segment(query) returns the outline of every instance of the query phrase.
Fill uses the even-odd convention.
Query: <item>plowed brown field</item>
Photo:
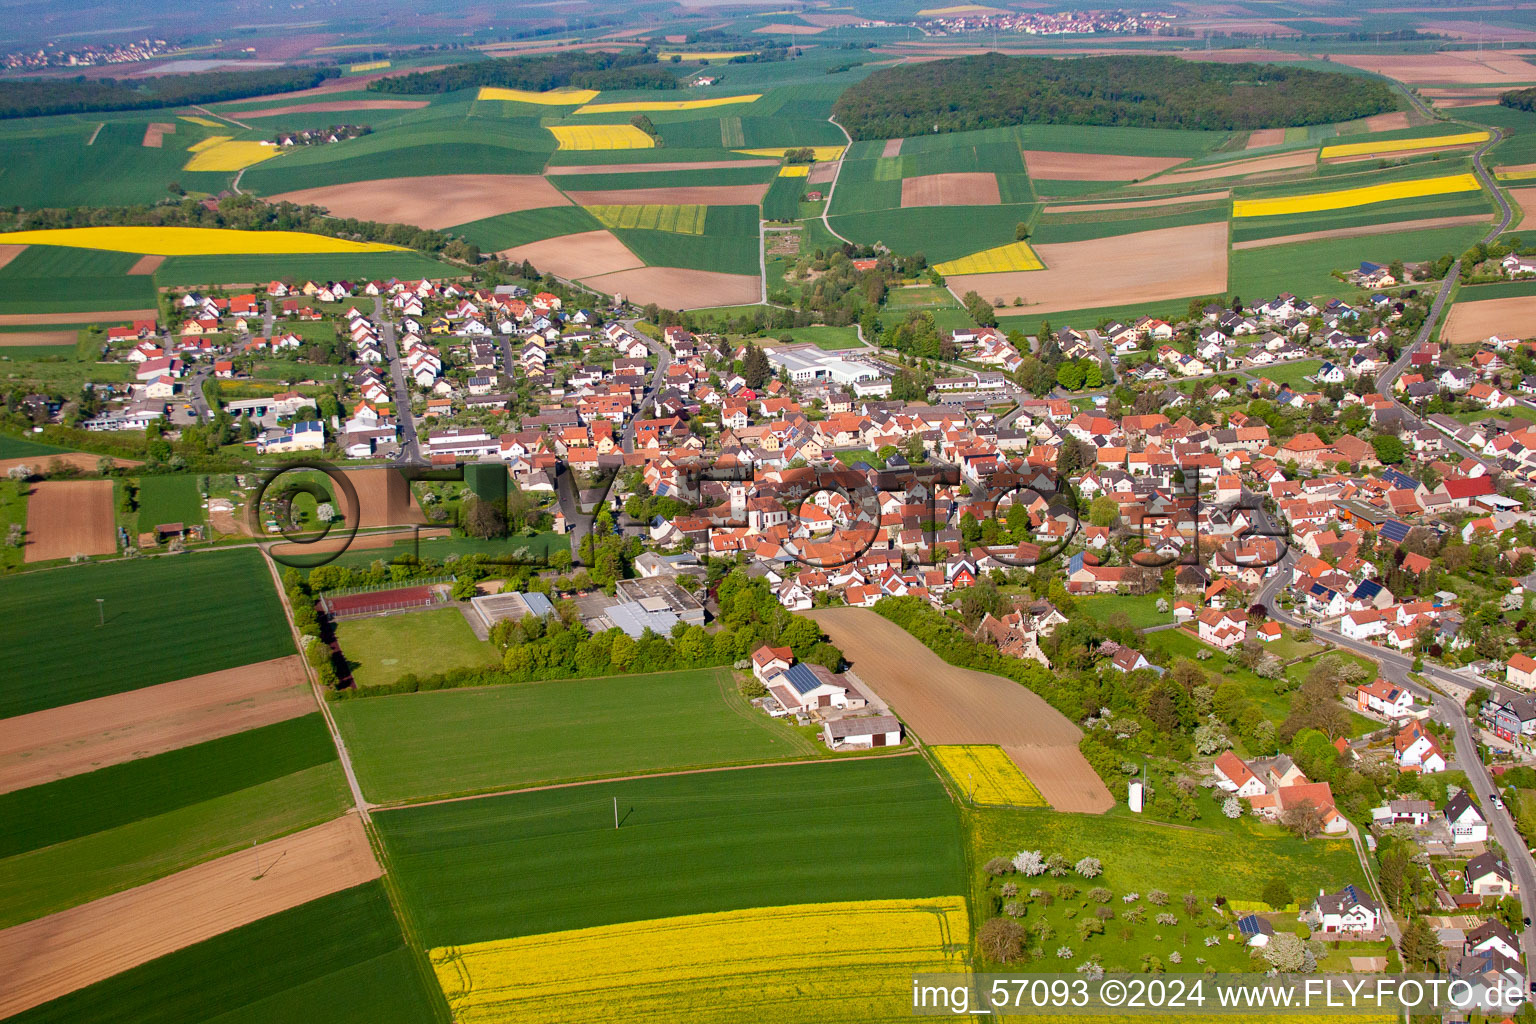
[[[117,550],[117,537],[114,519],[113,486],[109,480],[91,481],[46,481],[35,484],[28,499],[26,543],[24,561],[33,562],[83,555],[115,554]]]

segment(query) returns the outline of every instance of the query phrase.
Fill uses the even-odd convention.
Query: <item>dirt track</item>
[[[1047,269],[1034,271],[949,276],[946,286],[958,297],[974,289],[986,299],[1023,297],[1027,315],[1159,301],[1167,298],[1222,294],[1227,289],[1227,225],[1225,221],[1153,230],[1072,243],[1041,244],[1034,247]]]
[[[585,276],[596,276],[643,266],[643,262],[608,231],[600,229],[534,242],[497,253],[505,260],[531,262],[535,269],[569,279]]]
[[[84,555],[115,554],[117,550],[117,535],[114,520],[113,485],[107,480],[89,481],[44,481],[33,485],[27,504],[27,528],[24,562],[35,562]]]
[[[1496,334],[1502,337],[1526,338],[1531,335],[1531,325],[1536,322],[1536,296],[1519,296],[1506,298],[1454,303],[1441,332],[1441,339],[1452,344],[1464,344],[1479,343]]]
[[[287,192],[268,197],[271,202],[287,201],[299,204],[314,204],[328,209],[333,216],[414,225],[430,229],[445,228],[493,216],[537,208],[569,205],[569,199],[540,175],[459,174],[422,177],[377,179]]]
[[[967,205],[996,205],[1001,202],[996,177],[992,172],[960,172],[925,175],[902,179],[901,208]]]
[[[1261,248],[1293,243],[1328,239],[1356,237],[1485,223],[1491,219],[1489,214],[1477,214],[1415,220],[1323,230],[1237,242],[1231,245],[1233,251]]]
[[[295,655],[0,720],[0,794],[260,727],[317,710],[299,656]]]
[[[1137,180],[1186,162],[1183,158],[1169,158],[1025,150],[1024,157],[1029,175],[1035,179],[1086,181],[1124,181]]]
[[[358,535],[349,542],[339,539],[328,538],[307,544],[287,543],[273,544],[269,550],[274,556],[300,556],[312,554],[320,554],[343,550],[370,550],[388,548],[411,538],[413,534],[409,532],[392,532],[388,533]],[[447,537],[452,534],[448,528],[434,527],[422,529],[415,535],[422,539]]]
[[[1101,813],[1113,806],[1113,798],[1078,749],[1081,730],[1030,690],[1004,677],[950,666],[898,626],[867,608],[834,608],[809,613],[848,658],[859,678],[876,691],[925,744],[984,743],[1002,745],[1056,810]]]
[[[151,883],[0,932],[0,977],[7,979],[0,993],[0,1017],[13,1015],[185,947],[287,909],[379,877],[380,873],[358,817],[350,814],[326,824],[182,871]],[[254,878],[259,855],[262,874]]]
[[[585,278],[581,282],[602,292],[623,294],[626,299],[642,303],[654,302],[666,308],[685,309],[757,303],[761,298],[761,281],[757,276],[663,267],[647,267]]]
[[[569,191],[570,200],[584,206],[605,205],[758,205],[770,186],[766,184],[705,186],[681,186],[666,188],[649,188]]]

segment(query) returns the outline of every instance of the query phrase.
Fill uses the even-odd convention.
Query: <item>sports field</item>
[[[352,701],[336,705],[335,715],[368,797],[383,803],[470,792],[524,787],[587,778],[814,756],[819,748],[788,725],[769,719],[742,699],[728,669],[703,670],[540,682],[464,690],[449,690]]]
[[[272,578],[257,551],[239,550],[105,563],[17,577],[0,590],[0,647],[9,652],[9,671],[0,682],[0,718],[290,654],[295,650]]]
[[[596,784],[376,812],[395,878],[428,946],[437,947],[680,915],[824,901],[934,897],[959,892],[961,865],[956,811],[926,761],[916,755],[732,770]],[[615,797],[621,828],[613,829]]]
[[[547,1024],[590,1018],[634,1022],[677,1019],[716,1024],[746,1020],[785,1022],[857,1021],[861,1024],[909,1019],[911,998],[905,978],[913,973],[962,971],[969,922],[964,899],[952,897],[920,900],[879,900],[760,908],[664,919],[431,950],[432,965],[457,1021],[510,1021]],[[623,964],[594,980],[590,964]]]
[[[387,685],[408,674],[427,676],[455,668],[480,668],[498,664],[497,653],[489,643],[478,640],[457,608],[449,607],[428,611],[343,621],[337,624],[336,631],[343,655],[352,666],[354,680],[359,687]]]

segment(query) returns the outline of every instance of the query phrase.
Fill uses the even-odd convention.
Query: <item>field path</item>
[[[844,128],[830,115],[827,120],[835,126],[844,134],[846,142],[845,148],[835,165],[833,177],[827,185],[821,218],[824,228],[835,237],[846,243],[853,244],[851,240],[843,236],[831,227],[829,217],[838,178],[843,160],[847,156],[848,148],[852,146],[853,141]]]
[[[932,744],[997,744],[1003,747],[1056,810],[1102,813],[1114,805],[1114,799],[1078,749],[1082,730],[1031,690],[1002,676],[950,666],[901,627],[866,608],[827,608],[808,613],[851,661],[861,680],[874,689],[924,742]]]
[[[167,954],[257,920],[378,877],[381,873],[358,816],[350,814],[331,822],[187,869],[171,876],[0,932],[0,977],[7,979],[0,993],[0,1017],[13,1015]]]

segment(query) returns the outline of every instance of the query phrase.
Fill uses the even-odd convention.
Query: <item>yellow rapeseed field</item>
[[[578,106],[589,102],[598,96],[598,90],[555,90],[544,92],[536,92],[512,88],[490,87],[483,87],[478,91],[477,100],[501,100],[552,106]]]
[[[935,264],[934,269],[944,276],[1040,270],[1045,266],[1026,242],[1016,242],[989,249],[956,259]]]
[[[790,149],[803,148],[811,148],[816,162],[828,162],[838,160],[844,151],[845,146],[817,146],[815,147],[787,147],[744,149],[734,149],[733,152],[755,156],[782,158]]]
[[[190,123],[212,128],[222,128],[226,127],[224,124],[210,119],[196,116],[182,115],[181,119]]]
[[[612,150],[654,148],[655,141],[652,137],[633,125],[553,125],[547,127],[557,138],[561,150]]]
[[[1490,136],[1486,130],[1466,133],[1420,138],[1332,145],[1323,147],[1320,154],[1321,159],[1410,152],[1418,150],[1475,144],[1486,141]]]
[[[1256,217],[1335,210],[1395,200],[1479,190],[1480,185],[1472,173],[1396,182],[1336,191],[1264,199],[1234,200],[1233,217]]]
[[[348,69],[350,73],[359,73],[386,69],[392,66],[392,62],[388,60],[375,61],[351,64]]]
[[[1501,181],[1524,181],[1536,178],[1536,169],[1525,169],[1523,170],[1495,171],[1495,177]]]
[[[778,177],[807,177],[810,170],[810,165],[802,164],[796,165],[786,165],[780,168],[778,172]]]
[[[401,247],[381,243],[359,242],[300,232],[278,231],[244,231],[232,229],[147,226],[104,226],[37,230],[0,233],[0,244],[37,244],[168,256],[250,254],[362,253],[402,251]]]
[[[917,13],[919,17],[939,17],[970,13],[982,13],[987,12],[1004,13],[995,8],[979,5],[968,4],[922,10]]]
[[[607,228],[656,230],[695,235],[703,235],[707,206],[699,204],[665,205],[598,205],[585,208]]]
[[[590,114],[681,111],[755,102],[763,94],[746,94],[742,95],[704,99],[672,101],[630,101],[588,104],[575,111],[576,114]]]
[[[579,1020],[622,1022],[686,1021],[690,1024],[738,1024],[747,1020],[779,1023],[909,1021],[912,973],[964,971],[970,928],[964,899],[957,897],[825,903],[692,915],[434,949],[428,954],[456,1024],[556,1024]]]
[[[236,171],[279,155],[281,151],[278,147],[255,141],[234,141],[228,137],[214,136],[189,148],[193,155],[182,168],[188,171]]]
[[[736,57],[748,55],[751,51],[720,51],[700,52],[664,51],[657,54],[657,60],[662,61],[668,61],[675,55],[685,62],[690,61],[701,61],[708,62],[729,60]]]
[[[927,748],[958,790],[974,804],[994,806],[1042,807],[1048,804],[1036,788],[1001,748],[995,745],[934,745]]]

